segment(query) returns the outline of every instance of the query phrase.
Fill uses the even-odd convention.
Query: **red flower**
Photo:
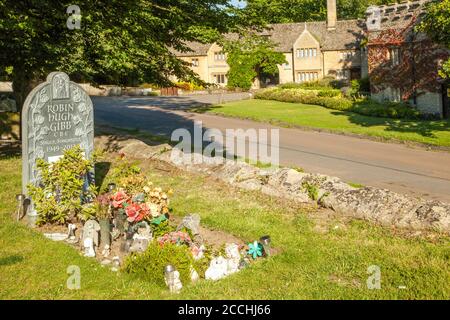
[[[141,221],[146,217],[149,215],[149,208],[144,204],[132,203],[128,206],[127,206],[125,210],[128,217],[127,220],[130,222],[137,222]]]
[[[124,191],[121,190],[117,192],[112,196],[112,204],[114,208],[123,208],[123,205],[129,198]]]

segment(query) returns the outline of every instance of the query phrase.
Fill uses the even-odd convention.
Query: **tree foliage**
[[[275,51],[274,45],[270,40],[265,37],[248,33],[235,40],[229,40],[224,43],[224,49],[227,54],[227,62],[230,67],[228,74],[228,87],[233,88],[250,89],[255,78],[262,75],[273,75],[278,73],[278,64],[286,63],[284,54]]]
[[[259,22],[262,20],[267,23],[305,22],[306,21],[321,21],[326,20],[327,14],[327,0],[247,0],[247,7],[242,11],[242,15],[248,20]],[[364,14],[368,6],[373,5],[379,5],[391,3],[396,1],[390,0],[337,0],[337,12],[339,19],[345,19],[364,18]]]
[[[450,49],[450,0],[443,0],[443,1],[430,4],[428,8],[426,14],[418,28],[418,30],[426,32],[430,38],[436,42],[441,44]],[[450,57],[443,65],[440,71],[440,76],[444,78],[450,79]]]
[[[151,1],[139,0],[86,0],[79,3],[81,18],[81,29],[70,30],[66,23],[69,16],[66,11],[73,1],[59,0],[32,0],[28,1],[0,0],[0,71],[12,67],[12,77],[18,105],[22,105],[24,97],[38,81],[42,81],[50,71],[63,71],[69,74],[72,79],[115,84],[131,84],[142,81],[165,85],[170,84],[170,76],[174,75],[183,80],[197,79],[195,74],[171,52],[170,47],[184,52],[188,50],[183,43],[187,41],[212,42],[222,33],[230,31],[237,25],[237,14],[230,14],[237,9],[228,4],[228,0],[155,0]]]

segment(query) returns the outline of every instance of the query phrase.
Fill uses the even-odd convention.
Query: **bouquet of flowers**
[[[135,223],[146,220],[151,222],[151,220],[159,218],[169,212],[168,206],[169,204],[169,200],[167,194],[160,188],[153,187],[151,181],[143,187],[139,189],[135,188],[136,192],[132,193],[124,188],[119,188],[118,191],[111,195],[111,203],[114,209],[118,210],[119,213],[126,215],[129,223]]]

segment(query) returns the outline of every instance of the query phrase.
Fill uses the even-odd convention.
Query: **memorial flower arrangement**
[[[121,214],[125,214],[129,223],[135,223],[143,221],[146,221],[158,224],[165,219],[165,215],[169,212],[169,201],[168,194],[158,187],[153,187],[153,183],[147,182],[143,187],[141,177],[130,177],[121,181],[122,188],[112,194],[110,199],[112,207]]]

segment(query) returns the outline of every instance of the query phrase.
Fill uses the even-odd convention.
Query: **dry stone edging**
[[[335,177],[320,174],[304,173],[290,168],[268,169],[261,169],[244,162],[219,158],[205,157],[199,154],[196,162],[182,161],[184,154],[179,150],[172,149],[170,145],[166,144],[155,146],[150,146],[140,140],[132,139],[111,142],[111,137],[96,138],[98,145],[110,151],[114,150],[139,159],[157,159],[171,164],[181,169],[191,172],[207,174],[239,188],[250,190],[259,191],[267,195],[289,199],[301,203],[309,203],[313,202],[304,184],[314,185],[317,189],[317,203],[323,207],[328,208],[343,215],[366,220],[386,226],[392,226],[417,230],[433,230],[450,234],[450,204],[438,201],[426,200],[396,193],[389,190],[372,187],[355,188]],[[169,151],[178,152],[178,156],[172,158]]]

